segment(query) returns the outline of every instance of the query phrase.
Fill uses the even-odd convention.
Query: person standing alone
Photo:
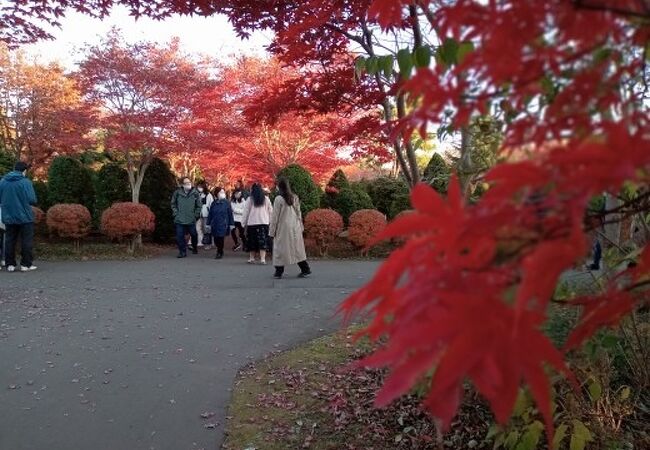
[[[273,252],[273,264],[275,268],[275,278],[280,279],[283,275],[285,266],[297,264],[301,270],[299,277],[305,278],[312,274],[307,260],[303,237],[304,229],[299,199],[291,190],[288,180],[283,178],[278,181],[278,196],[275,198],[272,217],[270,222],[269,235],[274,239]]]
[[[31,271],[37,268],[33,263],[34,215],[31,206],[37,203],[36,195],[32,183],[26,176],[29,166],[23,162],[17,162],[13,171],[6,175],[0,182],[0,204],[2,221],[6,226],[5,249],[5,260],[8,272],[14,272],[16,268],[16,246],[19,236],[21,241],[21,254],[20,271]]]
[[[172,197],[171,204],[175,225],[177,245],[179,250],[178,258],[185,258],[187,255],[187,242],[185,238],[186,234],[191,236],[192,254],[198,254],[198,236],[196,226],[197,220],[200,218],[202,206],[201,200],[198,191],[193,188],[191,180],[187,177],[182,178],[182,185],[174,193]]]

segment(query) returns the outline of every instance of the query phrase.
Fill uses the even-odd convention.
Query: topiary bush
[[[149,207],[155,216],[155,228],[151,236],[154,241],[160,243],[167,243],[173,240],[175,235],[174,224],[170,203],[173,193],[177,187],[177,180],[166,162],[156,157],[148,168],[145,174],[140,193],[140,203],[144,204]]]
[[[434,153],[423,173],[423,180],[432,187],[439,193],[446,193],[451,175],[451,170],[442,156],[438,153]]]
[[[73,157],[63,156],[59,156],[53,159],[48,172],[48,202],[51,204],[80,204],[84,206],[89,210],[94,210],[95,195],[92,177],[92,171],[86,167],[79,161]]]
[[[49,191],[47,183],[40,181],[33,181],[34,189],[37,197],[38,205],[43,211],[47,211],[51,205],[49,201]]]
[[[304,221],[307,238],[314,241],[318,249],[320,256],[325,256],[330,245],[336,239],[343,229],[343,219],[341,215],[332,209],[317,209],[308,213]]]
[[[142,234],[155,231],[155,215],[146,205],[138,203],[126,202],[114,204],[103,212],[101,219],[101,232],[113,239],[129,238],[129,245],[128,250],[130,254],[134,252]]]
[[[336,198],[341,190],[345,188],[349,188],[350,184],[344,172],[339,168],[332,176],[326,185],[325,190],[321,198],[320,208],[329,208],[334,209],[335,207]]]
[[[358,187],[352,186],[353,187],[344,188],[337,194],[334,203],[334,208],[343,218],[346,225],[349,223],[350,216],[356,211],[366,209],[372,209],[374,206],[370,196],[364,191]]]
[[[126,202],[131,200],[131,191],[128,178],[128,173],[120,164],[114,163],[110,163],[103,166],[97,173],[95,180],[95,194],[96,192],[95,206],[96,216],[101,217],[102,212],[110,207],[113,203]]]
[[[78,204],[58,204],[51,207],[46,214],[47,225],[50,232],[64,238],[69,238],[74,239],[75,249],[79,249],[81,239],[87,236],[91,229],[91,215],[89,211],[85,206]]]
[[[13,170],[16,160],[12,155],[0,148],[0,178],[4,177],[5,175]]]
[[[285,166],[277,175],[278,178],[284,177],[289,181],[291,188],[295,194],[299,197],[303,216],[311,211],[320,207],[321,193],[320,189],[313,180],[311,174],[301,166],[296,164]]]
[[[409,193],[409,187],[407,183],[401,179],[397,179],[389,177],[380,177],[364,184],[375,208],[387,216],[390,216],[391,212],[391,208],[395,199]]]
[[[386,216],[379,211],[370,209],[366,209],[357,211],[350,216],[348,231],[348,240],[357,247],[362,248],[366,247],[373,238],[386,227],[387,223]]]
[[[410,196],[410,192],[399,192],[394,198],[389,209],[388,219],[392,219],[395,218],[404,211],[411,209]]]

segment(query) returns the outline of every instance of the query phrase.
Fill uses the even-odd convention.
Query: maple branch
[[[597,4],[587,3],[583,0],[574,0],[573,3],[576,9],[582,9],[587,10],[604,12],[608,12],[628,17],[634,17],[646,19],[650,18],[650,7],[645,4],[645,12],[635,11],[631,9],[627,9],[610,5]]]

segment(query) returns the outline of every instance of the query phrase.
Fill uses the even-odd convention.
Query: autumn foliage
[[[365,248],[386,226],[386,217],[380,211],[369,209],[365,209],[354,212],[350,217],[348,228],[348,238],[356,247]]]
[[[82,205],[76,204],[57,204],[48,209],[47,214],[47,225],[50,231],[61,237],[74,239],[77,245],[80,240],[88,235],[91,229],[91,215],[88,209]]]
[[[127,238],[131,239],[130,252],[134,250],[134,239],[141,234],[152,232],[155,228],[155,217],[152,211],[146,205],[137,203],[124,202],[122,203],[115,203],[111,207],[104,211],[101,217],[101,229],[104,234],[113,239],[120,239]]]
[[[343,219],[339,213],[331,209],[317,209],[308,213],[304,220],[305,230],[307,237],[315,242],[321,256],[326,255],[329,247],[343,230]]]
[[[37,207],[33,206],[32,205],[32,209],[34,217],[34,224],[37,225],[41,224],[46,218],[45,212],[41,209]]]

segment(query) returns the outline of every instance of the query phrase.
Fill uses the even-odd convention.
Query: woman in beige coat
[[[307,260],[303,238],[303,225],[299,199],[291,190],[288,180],[282,178],[278,182],[279,195],[275,198],[272,216],[269,229],[269,235],[274,238],[273,247],[273,263],[275,267],[275,273],[274,278],[281,279],[286,265],[298,264],[301,270],[299,277],[305,278],[312,274]]]

